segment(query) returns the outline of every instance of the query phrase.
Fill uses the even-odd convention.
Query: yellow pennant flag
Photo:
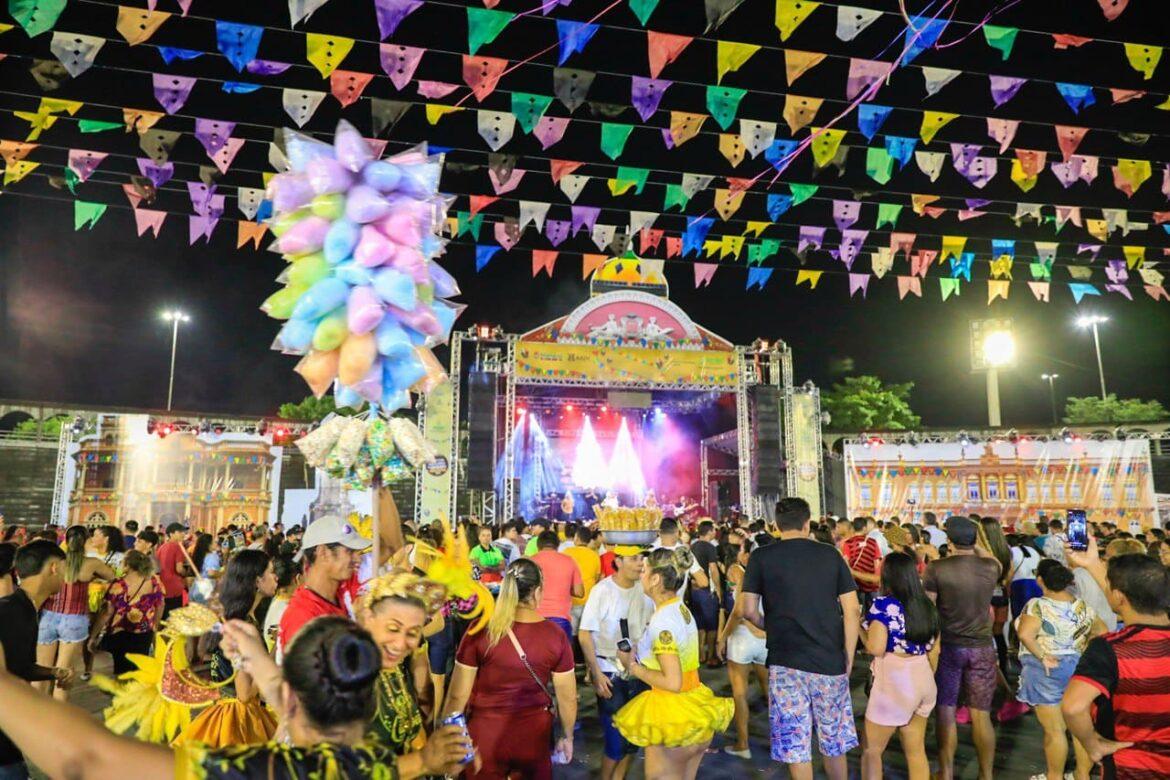
[[[30,126],[30,131],[26,139],[28,141],[33,141],[38,139],[42,132],[52,127],[58,118],[57,116],[49,114],[17,111],[13,111],[13,116],[28,122]]]
[[[776,0],[775,15],[775,25],[779,31],[781,41],[786,41],[795,29],[821,4],[816,2],[809,2],[805,0]]]
[[[326,34],[306,33],[306,55],[309,62],[314,65],[324,78],[328,78],[343,61],[354,46],[354,39]]]
[[[1038,173],[1028,177],[1021,162],[1018,158],[1012,160],[1010,176],[1011,180],[1024,192],[1030,191],[1036,184],[1038,180]]]
[[[1165,101],[1153,107],[1160,110],[1170,110],[1170,96]]]
[[[709,258],[713,257],[721,251],[722,247],[722,242],[720,238],[709,238],[704,240],[703,247],[705,257]]]
[[[811,144],[811,150],[816,168],[823,168],[834,160],[846,131],[842,129],[813,129],[814,137]]]
[[[162,112],[147,111],[129,108],[123,108],[123,117],[126,128],[126,132],[135,131],[141,135],[155,125],[164,115]]]
[[[1151,78],[1159,62],[1163,52],[1163,47],[1131,43],[1124,43],[1126,56],[1131,66],[1140,73],[1146,81]]]
[[[720,134],[718,147],[720,152],[729,162],[733,167],[737,167],[743,160],[745,156],[745,148],[739,135],[732,134]]]
[[[725,235],[722,239],[722,245],[720,259],[726,258],[729,255],[738,260],[742,251],[744,244],[744,237],[740,236]]]
[[[961,256],[967,239],[967,236],[960,236],[944,235],[942,238],[941,250],[939,256],[939,263],[944,262],[949,256],[953,256],[957,259]]]
[[[742,205],[745,195],[745,191],[741,189],[716,189],[715,194],[714,205],[717,212],[724,221],[730,219],[739,209]]]
[[[38,113],[53,113],[66,112],[71,115],[75,115],[84,105],[81,101],[60,99],[58,98],[42,98],[37,109]]]
[[[1145,246],[1123,246],[1123,252],[1126,259],[1127,267],[1130,269],[1140,268],[1144,265],[1145,253]]]
[[[791,133],[795,134],[799,130],[814,121],[816,114],[823,102],[822,98],[807,97],[789,94],[785,95],[785,104],[782,114],[790,129]]]
[[[171,15],[170,13],[123,6],[119,6],[117,14],[116,29],[124,38],[131,47],[149,40],[158,29]]]
[[[637,182],[630,180],[621,180],[611,178],[607,180],[607,185],[612,195],[617,196],[621,195],[633,188]]]
[[[1095,219],[1085,218],[1085,224],[1086,230],[1094,237],[1101,241],[1106,241],[1108,237],[1107,222],[1102,219]]]
[[[824,272],[820,270],[799,270],[796,278],[795,285],[798,286],[806,282],[809,284],[810,289],[815,289],[821,277]]]
[[[787,82],[789,86],[798,78],[809,70],[817,65],[828,56],[824,53],[802,51],[790,49],[785,49],[785,65]]]
[[[445,225],[445,232],[451,236],[455,236],[458,231],[458,218],[453,216],[446,218]]]
[[[928,144],[932,141],[939,130],[953,120],[959,116],[955,113],[935,111],[924,111],[920,132],[920,136],[924,143]]]
[[[1117,172],[1123,181],[1129,184],[1132,192],[1137,190],[1152,174],[1152,167],[1150,161],[1146,160],[1124,159],[1118,159]]]
[[[988,280],[988,306],[997,298],[1001,298],[1007,301],[1009,292],[1010,282],[1006,280]]]
[[[993,278],[1003,278],[1012,279],[1011,271],[1013,262],[1011,255],[1002,255],[997,258],[993,259],[990,264],[990,273]]]
[[[6,23],[0,23],[0,35],[14,29],[14,25]]]
[[[24,160],[19,160],[7,165],[4,173],[3,184],[6,186],[20,181],[24,178],[41,163]]]
[[[730,72],[736,71],[750,59],[754,54],[760,50],[761,46],[757,45],[719,40],[717,44],[717,83],[721,83],[723,76]]]
[[[752,234],[757,237],[761,235],[763,230],[768,227],[771,223],[764,221],[748,221],[746,230],[744,235]]]
[[[671,135],[674,146],[678,147],[698,134],[708,115],[671,111]]]
[[[931,194],[911,194],[912,209],[915,214],[920,216],[924,214],[927,206],[935,201],[939,200],[940,196]]]
[[[262,173],[262,182],[266,189],[270,184],[277,174],[277,172],[269,171]]]
[[[464,110],[460,107],[450,106],[428,103],[425,108],[426,118],[429,124],[436,125],[441,118],[447,114]]]

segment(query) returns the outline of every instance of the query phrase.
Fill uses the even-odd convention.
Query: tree
[[[45,419],[40,425],[40,436],[44,439],[57,439],[60,435],[62,426],[69,417],[62,415],[57,415]],[[14,434],[31,437],[36,435],[38,430],[38,422],[35,418],[19,422],[13,429]]]
[[[920,424],[920,417],[913,413],[908,402],[913,383],[884,385],[878,377],[865,375],[846,378],[833,386],[831,390],[822,397],[822,406],[830,415],[829,427],[833,430],[846,431],[879,431],[912,429]]]
[[[301,422],[313,422],[320,421],[336,410],[334,399],[330,393],[319,399],[313,396],[306,396],[302,401],[295,403],[285,403],[280,406],[278,414],[283,419]]]
[[[1140,399],[1119,399],[1113,394],[1108,394],[1104,400],[1096,396],[1086,397],[1069,397],[1066,401],[1064,422],[1069,424],[1134,423],[1153,422],[1170,418],[1170,414],[1158,400],[1144,401]]]

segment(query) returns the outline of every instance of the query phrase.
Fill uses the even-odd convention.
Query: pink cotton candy
[[[320,157],[312,160],[307,164],[305,174],[311,187],[316,194],[338,193],[347,191],[353,183],[354,176],[336,160],[326,157]]]
[[[360,238],[353,252],[354,259],[360,264],[366,267],[371,268],[383,265],[392,261],[399,248],[388,238],[377,230],[371,225],[364,225],[360,230]]]
[[[381,322],[385,315],[385,310],[381,301],[373,289],[368,286],[354,287],[349,296],[347,307],[347,321],[349,330],[354,334],[364,334],[372,332]]]
[[[294,211],[309,203],[316,193],[312,189],[306,176],[302,174],[284,173],[274,177],[268,186],[267,197],[272,200],[275,213],[279,214]]]
[[[418,226],[417,220],[414,214],[397,211],[379,221],[378,226],[382,233],[399,244],[406,246],[416,246],[421,244],[422,236]]]
[[[442,328],[430,306],[426,304],[420,304],[412,311],[407,311],[391,305],[386,306],[390,312],[394,315],[406,326],[423,335],[438,336],[442,334]]]
[[[364,184],[360,184],[353,187],[349,192],[346,207],[346,216],[352,221],[363,224],[373,222],[387,216],[391,211],[391,204],[375,189]]]
[[[294,225],[278,239],[277,246],[281,254],[292,255],[298,255],[315,252],[322,248],[326,234],[330,226],[330,222],[320,217],[310,216],[303,219]]]

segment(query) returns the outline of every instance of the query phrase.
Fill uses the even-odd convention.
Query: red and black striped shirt
[[[1092,640],[1080,660],[1074,677],[1098,689],[1102,695],[1094,702],[1094,719],[1097,732],[1109,739],[1134,743],[1132,747],[1121,750],[1103,762],[1103,779],[1108,780],[1151,780],[1170,777],[1170,626],[1131,625]]]

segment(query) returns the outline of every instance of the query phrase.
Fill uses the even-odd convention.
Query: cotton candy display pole
[[[446,247],[439,235],[450,201],[437,193],[443,158],[428,154],[424,145],[383,160],[375,160],[369,145],[349,122],[340,121],[332,145],[295,133],[288,133],[286,154],[291,169],[272,178],[266,196],[274,204],[270,228],[277,238],[274,246],[289,264],[277,280],[286,285],[263,302],[261,309],[275,319],[286,320],[272,348],[303,357],[296,368],[318,398],[333,388],[337,406],[359,406],[363,400],[380,406],[385,414],[411,406],[411,392],[426,393],[447,379],[431,348],[446,341],[463,306],[448,300],[460,293],[456,280],[434,261]]]

